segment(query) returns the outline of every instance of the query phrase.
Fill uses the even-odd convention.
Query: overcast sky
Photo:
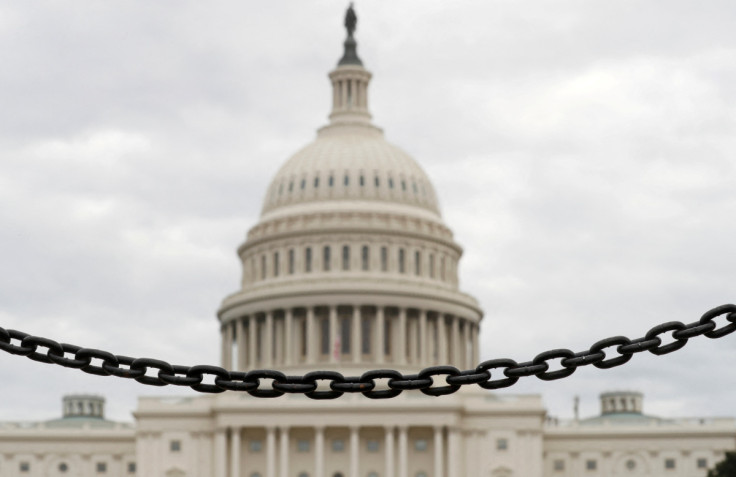
[[[664,320],[695,321],[708,308],[736,301],[736,38],[734,1],[612,1],[608,0],[418,2],[390,1],[357,2],[359,55],[374,75],[370,88],[370,109],[389,140],[413,155],[435,183],[444,218],[465,250],[460,268],[461,288],[478,298],[485,312],[481,335],[482,358],[503,357],[526,360],[549,348],[585,349],[600,338],[621,334],[634,338]],[[10,1],[0,3],[0,326],[125,355],[155,357],[182,364],[219,363],[219,336],[215,313],[222,298],[238,288],[240,272],[235,250],[258,217],[266,186],[281,164],[326,122],[331,96],[327,75],[341,55],[345,1],[211,2],[179,1]],[[628,388],[645,393],[645,412],[665,416],[736,416],[736,334],[719,340],[695,338],[684,349],[667,356],[637,355],[624,367],[608,370],[582,369],[570,378],[550,384],[530,377],[505,393],[540,393],[552,415],[571,418],[573,396],[581,396],[581,415],[597,414],[599,392]],[[138,396],[191,391],[145,387],[134,382],[93,376],[1,353],[0,358],[0,420],[49,419],[60,415],[62,394],[87,391],[106,395],[110,418],[129,421]]]

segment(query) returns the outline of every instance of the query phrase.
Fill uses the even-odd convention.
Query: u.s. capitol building
[[[619,475],[701,477],[736,444],[735,419],[663,419],[643,414],[643,396],[635,392],[602,393],[600,416],[563,422],[547,418],[540,396],[491,393],[476,386],[466,386],[453,395],[435,398],[409,391],[389,400],[374,401],[351,393],[328,403],[292,393],[272,400],[231,392],[182,398],[141,398],[132,425],[106,421],[100,396],[66,396],[62,419],[31,423],[0,423],[0,476],[17,476],[378,477],[598,477]],[[267,188],[260,221],[251,228],[238,252],[243,272],[239,291],[225,298],[217,314],[222,337],[222,366],[238,370],[273,368],[290,375],[331,368],[351,377],[376,368],[389,368],[412,374],[429,365],[450,364],[466,370],[479,361],[478,333],[483,315],[475,298],[459,290],[457,270],[462,251],[441,216],[433,184],[416,161],[384,138],[383,131],[372,123],[368,105],[370,74],[357,55],[350,9],[344,55],[329,76],[334,90],[329,123],[318,130],[316,139],[286,161]]]

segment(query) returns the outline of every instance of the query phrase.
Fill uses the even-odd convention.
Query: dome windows
[[[361,250],[361,263],[362,267],[361,267],[363,271],[368,271],[369,269],[369,247],[366,245],[364,245]]]
[[[346,173],[344,177],[344,186],[348,186],[349,184],[349,175]]]
[[[363,175],[361,174],[359,177],[359,184],[362,188],[364,186],[365,180]]]
[[[398,269],[399,273],[405,273],[406,269],[405,262],[406,262],[405,255],[405,251],[403,248],[399,248],[398,253]]]
[[[306,185],[306,179],[302,179],[300,184],[300,188],[303,190],[305,189]]]
[[[312,251],[311,247],[306,247],[305,250],[305,272],[308,273],[312,271]]]
[[[381,248],[381,271],[385,272],[388,271],[388,248],[384,246],[382,247]]]
[[[295,273],[295,253],[293,248],[288,250],[288,272],[290,275]]]
[[[328,181],[328,183],[329,187],[333,187],[334,181],[334,177],[331,175],[330,174]]]
[[[346,271],[350,270],[350,248],[347,244],[342,247],[342,270]]]
[[[376,175],[374,178],[375,187],[379,187],[380,185],[380,180],[378,176]]]
[[[389,189],[393,189],[394,185],[393,178],[389,177],[388,180]]]
[[[323,249],[323,270],[326,271],[330,271],[331,265],[330,260],[331,262],[331,251],[330,246],[324,246]]]
[[[420,274],[421,276],[421,254],[419,250],[415,251],[415,258],[414,262],[415,268],[415,275],[419,276]]]
[[[280,269],[279,265],[280,265],[279,255],[279,251],[275,251],[273,257],[273,274],[275,278],[279,275]]]
[[[406,184],[405,180],[402,179],[401,181],[401,185],[402,191],[406,191],[407,187],[406,189]]]
[[[318,188],[319,186],[319,176],[315,176],[314,181],[314,188]]]

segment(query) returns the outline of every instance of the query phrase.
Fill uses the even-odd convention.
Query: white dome
[[[422,216],[427,211],[439,218],[440,214],[434,189],[427,176],[415,160],[402,150],[386,141],[380,129],[367,124],[335,124],[322,128],[314,141],[295,154],[282,166],[269,186],[262,211],[263,216],[292,206],[319,205],[333,204],[337,201],[363,202],[367,201],[414,206],[422,209]]]

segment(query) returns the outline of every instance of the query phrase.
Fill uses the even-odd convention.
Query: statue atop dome
[[[352,37],[354,32],[356,29],[357,21],[357,17],[353,8],[353,3],[351,2],[345,16],[345,26],[348,33],[348,37]]]
[[[362,66],[362,62],[357,54],[357,43],[354,38],[353,35],[356,29],[357,23],[357,16],[354,11],[352,2],[351,2],[346,12],[345,17],[344,24],[347,31],[347,37],[344,43],[344,53],[342,57],[338,62],[338,66],[347,65],[357,65]]]

